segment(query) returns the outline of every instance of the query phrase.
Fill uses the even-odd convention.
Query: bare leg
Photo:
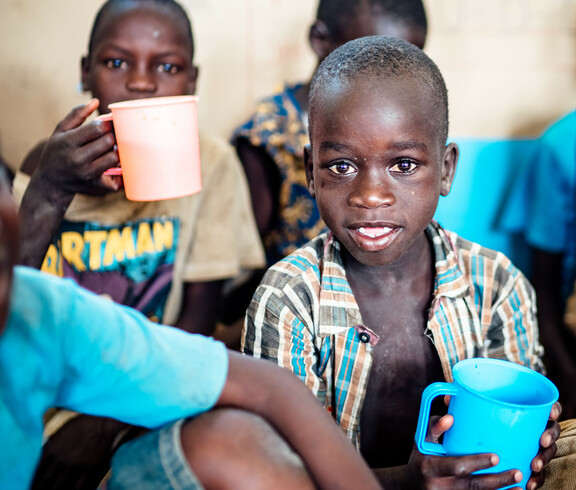
[[[216,409],[188,421],[182,426],[181,433],[182,448],[191,468],[207,490],[224,489],[244,490],[273,489],[278,490],[298,488],[300,490],[313,489],[314,485],[303,463],[283,439],[271,426],[258,416],[237,409]]]

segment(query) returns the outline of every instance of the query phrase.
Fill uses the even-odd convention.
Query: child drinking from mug
[[[199,70],[193,63],[194,45],[189,19],[181,5],[171,0],[109,0],[103,4],[95,19],[90,36],[87,55],[82,59],[82,84],[96,99],[72,110],[58,125],[51,137],[31,152],[14,181],[14,190],[21,203],[21,262],[61,276],[70,277],[86,288],[137,309],[152,319],[196,333],[212,334],[224,281],[237,276],[243,269],[259,267],[264,264],[262,248],[251,209],[248,188],[241,166],[228,143],[201,132],[200,152],[203,189],[200,193],[182,198],[149,202],[134,202],[126,199],[121,178],[103,175],[104,170],[119,164],[111,122],[85,121],[96,110],[106,114],[111,103],[131,99],[194,94]],[[69,422],[46,444],[45,453],[55,451],[64,467],[71,464],[70,453],[74,452],[75,464],[82,468],[104,450],[109,436],[113,439],[122,426],[82,416]],[[101,438],[86,438],[86,433],[107,433]]]

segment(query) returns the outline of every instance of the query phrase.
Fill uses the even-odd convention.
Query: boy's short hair
[[[324,22],[330,31],[337,35],[342,31],[342,27],[350,18],[355,16],[360,7],[366,5],[370,7],[379,7],[382,11],[383,15],[395,21],[420,28],[426,33],[427,31],[427,18],[425,9],[422,0],[320,0],[318,5],[316,18]]]
[[[321,96],[324,88],[334,83],[345,83],[364,75],[375,76],[380,78],[397,77],[408,77],[412,79],[416,78],[422,80],[429,89],[432,96],[436,98],[438,102],[437,125],[444,144],[448,136],[448,99],[446,85],[438,67],[423,51],[409,42],[384,36],[368,36],[349,41],[332,52],[321,62],[313,77],[309,94],[310,116],[314,113],[317,99]]]
[[[92,55],[95,39],[95,35],[107,13],[116,8],[141,4],[155,4],[175,13],[178,18],[184,23],[187,33],[188,40],[190,44],[192,56],[194,52],[194,44],[191,24],[188,14],[181,4],[174,0],[107,0],[100,8],[95,17],[89,38],[88,49],[88,58]]]

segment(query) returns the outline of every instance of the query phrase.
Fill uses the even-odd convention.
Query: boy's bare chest
[[[412,294],[405,292],[399,296],[386,292],[378,298],[371,297],[364,305],[361,298],[359,302],[364,324],[377,333],[380,339],[373,349],[373,362],[361,415],[361,440],[362,452],[370,465],[374,467],[397,465],[406,463],[412,447],[421,394],[424,388],[431,382],[444,379],[438,355],[431,339],[424,335],[430,302],[430,291],[423,291],[419,294]]]

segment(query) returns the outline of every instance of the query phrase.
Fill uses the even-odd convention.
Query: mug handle
[[[112,167],[103,172],[103,175],[122,175],[122,171],[121,167]],[[111,122],[113,121],[113,117],[112,113],[108,113],[106,114],[102,114],[95,118],[95,120],[100,121],[104,121]]]
[[[425,441],[430,415],[430,407],[433,399],[441,395],[446,395],[455,396],[459,393],[457,388],[453,383],[439,382],[431,384],[423,391],[415,438],[415,441],[419,451],[423,454],[437,455],[446,456],[447,453],[441,444]]]

